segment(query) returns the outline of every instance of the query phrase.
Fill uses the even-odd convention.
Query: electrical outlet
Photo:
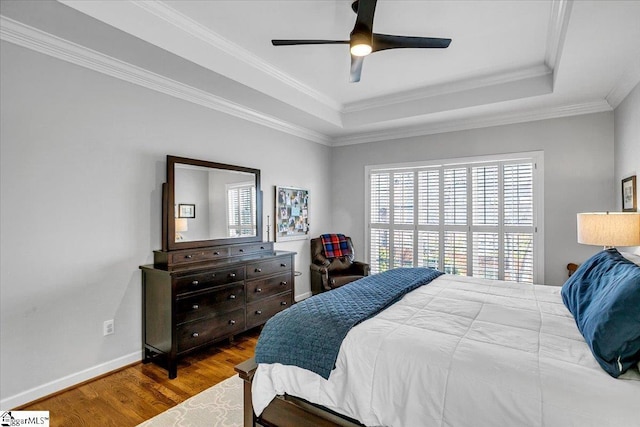
[[[114,321],[115,320],[112,319],[104,321],[103,326],[103,335],[105,336],[110,335],[114,333]]]

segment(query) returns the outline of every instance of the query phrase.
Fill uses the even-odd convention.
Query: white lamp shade
[[[179,218],[175,220],[175,231],[177,232],[181,232],[188,231],[188,223],[186,218]]]
[[[577,214],[577,220],[578,242],[584,244],[607,246],[636,246],[640,245],[640,213],[636,212],[612,212],[610,213],[581,213]]]

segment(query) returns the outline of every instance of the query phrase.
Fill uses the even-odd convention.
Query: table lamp
[[[183,236],[179,233],[181,232],[188,231],[188,223],[186,218],[179,218],[175,219],[175,241],[183,240]]]
[[[602,245],[605,249],[620,246],[640,246],[640,212],[595,212],[593,213],[577,213],[577,220],[578,243],[593,245]]]

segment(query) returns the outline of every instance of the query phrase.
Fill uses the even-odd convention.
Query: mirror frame
[[[172,250],[189,249],[220,245],[226,245],[246,243],[262,242],[262,192],[260,186],[260,170],[256,169],[239,166],[181,157],[167,155],[167,179],[166,186],[163,186],[163,249]],[[177,241],[171,236],[175,236],[175,164],[184,164],[216,169],[235,171],[249,173],[255,175],[256,191],[256,235],[245,237],[233,237],[204,240],[184,241]]]

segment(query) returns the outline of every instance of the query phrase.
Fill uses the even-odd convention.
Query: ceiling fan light
[[[372,36],[371,32],[362,30],[354,29],[350,36],[350,51],[352,55],[360,57],[368,55],[372,52]]]
[[[350,51],[352,55],[360,57],[368,55],[372,52],[372,48],[370,45],[363,43],[360,44],[352,45],[350,49]]]

